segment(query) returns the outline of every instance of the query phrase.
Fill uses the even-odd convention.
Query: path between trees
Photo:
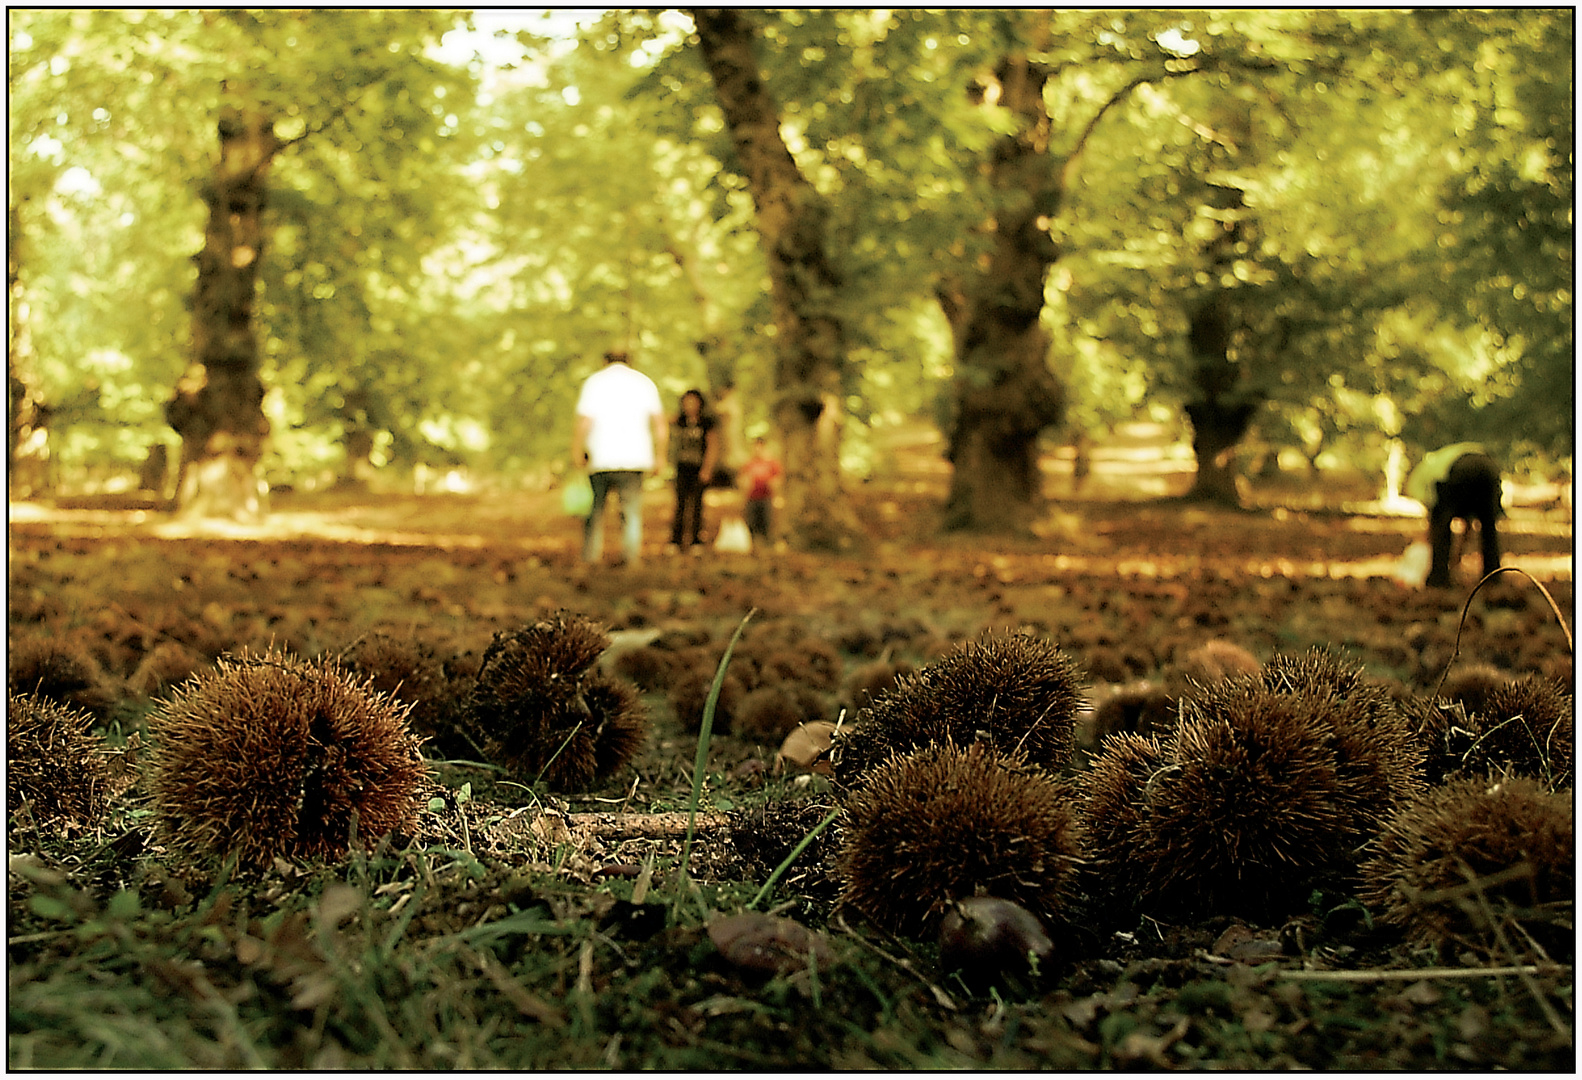
[[[976,549],[1006,557],[1039,559],[1062,571],[1163,577],[1197,565],[1258,576],[1387,577],[1410,542],[1423,538],[1423,516],[1381,506],[1361,476],[1339,476],[1324,484],[1260,485],[1244,512],[1179,503],[1192,480],[1191,452],[1161,424],[1122,424],[1111,439],[1090,448],[1090,472],[1073,488],[1074,449],[1064,445],[1045,455],[1043,466],[1050,503],[1035,540],[1015,541],[938,534],[937,521],[950,474],[935,432],[922,427],[895,435],[882,447],[883,465],[871,480],[849,485],[881,553],[917,547]],[[300,540],[453,549],[507,546],[550,561],[575,558],[581,524],[560,513],[557,490],[516,490],[429,494],[334,489],[316,492],[276,492],[268,519],[253,526],[213,520],[183,520],[109,496],[10,503],[12,527],[44,527],[63,535],[259,541]],[[1501,530],[1512,562],[1540,576],[1570,577],[1575,564],[1569,502],[1557,500],[1557,487],[1509,484],[1512,505]],[[650,550],[657,559],[672,505],[669,486],[651,478],[643,500]],[[734,493],[711,492],[709,529],[740,500]]]

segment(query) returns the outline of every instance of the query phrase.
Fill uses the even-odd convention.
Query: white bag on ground
[[[714,545],[715,551],[730,553],[750,553],[752,546],[751,535],[743,518],[729,518],[721,523]]]
[[[1410,545],[1396,565],[1391,575],[1394,580],[1404,586],[1418,588],[1423,586],[1430,571],[1432,555],[1430,545],[1424,541],[1417,541]]]

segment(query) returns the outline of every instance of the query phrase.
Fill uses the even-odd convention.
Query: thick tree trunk
[[[1043,501],[1038,437],[1042,429],[1062,419],[1063,391],[1046,365],[1048,338],[1036,325],[1018,330],[1003,309],[983,312],[968,333],[983,332],[984,338],[958,345],[959,369],[955,389],[955,418],[947,453],[954,467],[944,523],[950,529],[999,533],[1027,531]]]
[[[7,258],[8,330],[8,432],[6,465],[9,493],[16,497],[28,497],[48,487],[47,407],[43,403],[33,382],[30,329],[30,312],[22,277],[22,227],[20,206],[13,203],[8,208]]]
[[[1248,372],[1232,351],[1245,351],[1245,326],[1226,290],[1218,289],[1200,303],[1189,324],[1189,345],[1194,358],[1193,377],[1200,396],[1184,406],[1193,430],[1193,445],[1198,471],[1186,499],[1239,507],[1241,499],[1231,453],[1249,429],[1265,395],[1247,386]],[[1244,236],[1242,220],[1233,213],[1245,207],[1240,189],[1221,187],[1223,209],[1233,211],[1224,230],[1209,246],[1211,272],[1216,278],[1236,257]]]
[[[166,407],[167,420],[183,439],[177,494],[178,510],[184,514],[255,520],[264,513],[257,469],[269,427],[262,410],[264,390],[259,374],[259,357],[253,321],[253,306],[258,267],[265,241],[264,218],[267,170],[280,145],[269,118],[227,109],[219,122],[220,160],[204,195],[209,211],[204,247],[195,258],[198,268],[193,305],[193,361]]]
[[[947,452],[954,469],[945,514],[946,528],[992,532],[1025,532],[1038,513],[1043,499],[1038,440],[1042,430],[1063,420],[1064,389],[1048,366],[1049,339],[1040,322],[1047,272],[1061,254],[1047,230],[1064,199],[1061,171],[1048,155],[1050,121],[1043,100],[1046,75],[1023,54],[1004,59],[996,73],[1000,87],[999,102],[1022,120],[1021,130],[997,144],[990,163],[990,181],[1002,207],[989,225],[995,242],[987,265],[965,287],[946,283],[940,290],[940,300],[953,330],[956,357],[955,414]]]
[[[1241,496],[1238,484],[1238,473],[1233,464],[1232,452],[1250,426],[1258,404],[1246,401],[1235,402],[1207,399],[1186,404],[1185,409],[1193,428],[1192,445],[1198,468],[1193,485],[1185,497],[1190,500],[1233,506],[1240,505]]]
[[[779,108],[760,76],[754,49],[754,30],[740,9],[701,9],[692,11],[702,53],[755,203],[759,231],[771,278],[771,304],[777,332],[774,417],[784,443],[784,523],[794,545],[809,550],[838,550],[852,546],[862,532],[844,496],[839,468],[840,400],[845,358],[845,331],[835,311],[835,293],[841,284],[825,253],[826,209],[815,188],[801,175],[779,132]]]

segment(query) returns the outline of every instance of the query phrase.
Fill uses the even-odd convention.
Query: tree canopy
[[[819,199],[840,342],[841,465],[850,477],[874,467],[873,441],[888,427],[923,420],[949,434],[976,389],[1006,376],[999,359],[965,348],[951,297],[1008,295],[1011,272],[995,253],[1014,227],[1047,249],[1030,275],[1035,367],[1058,387],[1061,408],[1031,421],[1029,436],[1066,437],[1146,414],[1189,428],[1211,409],[1244,409],[1248,426],[1222,449],[1232,470],[1281,450],[1382,468],[1389,455],[1476,437],[1504,456],[1570,460],[1574,428],[1572,14],[1569,10],[895,11],[820,9],[752,12],[753,53],[796,170]],[[562,467],[576,387],[608,347],[627,347],[673,402],[686,387],[739,386],[752,430],[776,432],[776,320],[758,213],[689,12],[613,11],[552,34],[531,18],[499,39],[514,46],[501,61],[464,12],[40,10],[13,11],[9,22],[11,399],[13,445],[23,399],[42,404],[51,458],[64,479],[135,464],[154,443],[174,443],[162,408],[191,359],[192,302],[218,118],[242,104],[267,117],[276,138],[254,315],[269,426],[266,473],[273,484],[460,469],[514,480]],[[1014,69],[1038,81],[1030,113],[1011,98]],[[1006,172],[1014,145],[1029,146],[1023,172]]]

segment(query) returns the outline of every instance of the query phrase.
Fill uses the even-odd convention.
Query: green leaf
[[[56,897],[41,895],[34,895],[29,900],[29,906],[33,912],[43,918],[61,921],[74,921],[73,911],[70,906]]]
[[[113,895],[107,905],[106,912],[109,917],[116,919],[131,919],[138,915],[140,908],[140,896],[136,890],[122,889]]]

